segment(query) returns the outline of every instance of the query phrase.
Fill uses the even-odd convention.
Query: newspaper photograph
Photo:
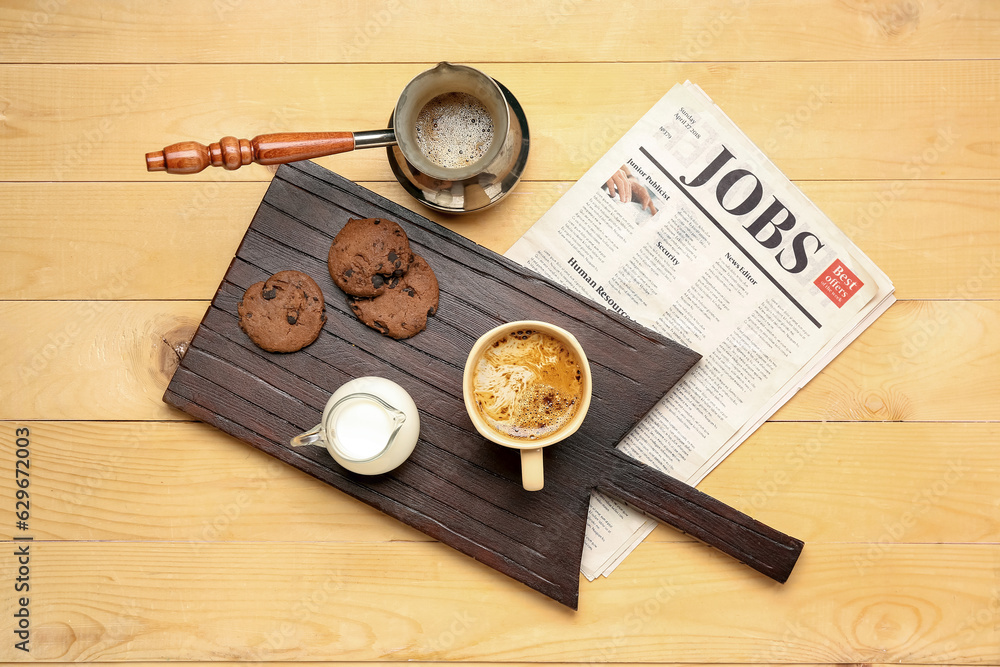
[[[508,251],[506,256],[611,309],[697,351],[704,357],[618,445],[632,457],[694,486],[894,302],[892,282],[795,185],[791,183],[698,87],[689,82],[675,86]],[[590,579],[609,574],[657,523],[614,499],[596,494],[592,498],[581,571]]]

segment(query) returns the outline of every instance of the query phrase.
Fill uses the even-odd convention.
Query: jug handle
[[[391,145],[395,143],[395,135],[391,129],[360,132],[305,132],[277,133],[260,135],[250,140],[228,136],[207,146],[194,141],[186,141],[173,144],[160,151],[149,152],[145,155],[147,171],[163,171],[176,174],[195,174],[210,166],[223,167],[229,171],[254,162],[264,165],[281,164],[346,152],[356,149]]]
[[[402,427],[406,419],[405,413],[390,405],[384,401],[375,397],[377,399],[388,409],[393,420],[394,427],[387,441],[387,447],[392,445],[396,436]]]
[[[294,436],[290,441],[290,447],[298,447],[312,445],[322,441],[321,430],[321,424],[318,424],[311,429],[301,434]]]

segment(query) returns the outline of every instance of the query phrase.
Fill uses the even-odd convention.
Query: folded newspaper
[[[506,256],[702,354],[703,358],[618,445],[624,452],[688,484],[697,485],[705,476],[894,302],[890,279],[769,161],[696,84],[677,84],[535,224],[507,251]],[[581,571],[590,579],[609,574],[657,524],[641,513],[613,499],[595,494],[592,498]]]

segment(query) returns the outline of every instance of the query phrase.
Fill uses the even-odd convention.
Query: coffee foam
[[[582,387],[579,361],[571,349],[553,337],[530,329],[510,333],[493,343],[478,360],[473,376],[474,395],[481,414],[493,429],[507,436],[522,439],[538,439],[556,432],[572,419],[581,401]]]
[[[418,113],[415,126],[417,147],[430,160],[441,167],[458,168],[469,166],[483,157],[491,146],[494,136],[494,125],[488,109],[473,95],[452,92],[436,96],[425,105]]]

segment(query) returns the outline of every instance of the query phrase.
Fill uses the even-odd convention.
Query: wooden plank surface
[[[383,521],[377,511],[205,424],[188,422],[127,421],[50,421],[29,423],[36,436],[32,457],[40,476],[34,488],[42,508],[31,523],[35,539],[77,541],[389,542],[430,540],[427,536],[396,521]],[[1000,431],[995,422],[919,423],[772,422],[765,425],[698,487],[768,524],[778,525],[811,544],[845,541],[875,544],[888,535],[900,543],[992,543],[1000,540],[1000,518],[994,490],[998,470],[994,450]],[[664,525],[646,539],[653,541],[691,541],[688,537]],[[15,507],[0,506],[0,536],[10,539]],[[13,468],[15,454],[0,449],[0,466]],[[0,493],[14,495],[14,480],[0,477]],[[0,424],[0,437],[13,438],[13,423]],[[947,447],[914,447],[914,443],[947,443]],[[282,531],[274,533],[275,522],[282,522]]]
[[[564,62],[691,60],[742,61],[920,59],[971,59],[995,57],[1000,14],[995,4],[976,0],[885,3],[811,3],[805,20],[796,0],[775,0],[765,3],[734,0],[680,8],[669,3],[633,3],[622,8],[620,25],[609,25],[609,5],[573,0],[553,3],[533,2],[456,11],[445,1],[391,0],[353,5],[348,16],[329,14],[319,21],[296,2],[278,5],[260,0],[221,0],[212,4],[188,0],[165,7],[154,5],[103,6],[93,3],[7,2],[0,14],[0,25],[8,35],[4,62],[40,63],[203,62],[412,62],[416,59]],[[818,40],[811,26],[823,26],[823,38]],[[433,31],[426,29],[428,17],[433,17]]]
[[[438,543],[345,544],[308,542],[285,546],[279,554],[256,543],[40,542],[31,546],[40,596],[33,610],[37,631],[35,660],[165,660],[178,655],[197,660],[291,661],[324,659],[405,661],[416,660],[578,662],[647,662],[665,654],[681,662],[804,663],[812,662],[865,663],[878,658],[895,662],[991,664],[1000,637],[991,620],[996,612],[996,588],[982,585],[996,576],[1000,545],[887,545],[870,559],[867,544],[825,544],[806,550],[796,573],[798,586],[783,587],[762,577],[738,577],[744,566],[694,543],[652,543],[632,555],[613,577],[593,585],[577,613],[491,573],[488,568]],[[9,643],[0,647],[1,659],[18,658]],[[943,587],[934,573],[950,570],[948,585]],[[560,628],[558,634],[536,632],[539,626]]]
[[[1000,90],[1000,62],[993,60],[835,63],[555,63],[542,68],[524,63],[477,63],[514,93],[530,121],[532,149],[523,177],[528,180],[576,180],[676,82],[695,80],[735,122],[791,179],[996,179],[1000,174],[994,143],[1000,112],[992,102]],[[98,171],[102,180],[174,182],[175,175],[145,172],[143,154],[181,140],[213,142],[229,134],[249,139],[260,133],[302,130],[358,131],[385,127],[400,92],[411,78],[434,62],[412,64],[304,65],[106,65],[0,66],[0,86],[19,92],[4,103],[5,160],[0,164],[0,180],[78,180]],[[316,160],[323,166],[354,180],[393,180],[382,150],[364,150]],[[268,168],[252,164],[230,173],[216,167],[185,178],[198,181],[267,180]]]
[[[73,420],[164,420],[187,419],[160,401],[181,352],[209,305],[204,301],[9,301],[0,303],[0,320],[14,325],[0,330],[0,385],[13,388],[0,405],[0,419],[43,420],[54,414]],[[1000,368],[994,363],[1000,343],[990,332],[1000,325],[1000,303],[994,300],[947,300],[899,302],[807,385],[774,417],[781,420],[922,421],[976,421],[997,419],[1000,402],[994,400],[1000,388]],[[970,369],[975,369],[976,383],[968,383]]]
[[[5,239],[0,255],[8,270],[0,273],[0,289],[11,299],[42,300],[136,299],[140,300],[211,299],[228,264],[225,255],[234,251],[267,186],[267,182],[198,183],[182,179],[163,183],[0,183],[0,196],[9,205],[0,220],[0,233]],[[994,250],[1000,242],[996,213],[1000,206],[1000,191],[991,180],[921,180],[914,182],[890,181],[803,181],[797,185],[892,277],[899,299],[1000,299],[1000,260]],[[484,246],[502,253],[570,187],[570,181],[522,182],[501,205],[472,217],[458,217],[425,210],[421,214]],[[368,182],[360,184],[401,205],[410,206],[410,199],[397,182]],[[920,219],[937,221],[935,226],[915,225]],[[115,207],[105,208],[100,203],[115,200]],[[141,218],[154,222],[148,226],[136,224]],[[903,239],[908,252],[898,251]]]
[[[495,7],[412,0],[341,3],[179,0],[168,5],[16,0],[0,8],[0,323],[0,463],[12,470],[17,428],[32,431],[32,653],[14,649],[13,595],[0,597],[0,661],[159,665],[191,659],[198,664],[395,664],[410,660],[515,664],[839,664],[1000,665],[997,410],[998,250],[998,4],[989,0],[629,2],[509,2]],[[666,527],[658,528],[610,578],[582,584],[584,606],[575,616],[419,533],[171,409],[158,400],[273,174],[261,166],[182,179],[144,173],[140,156],[169,142],[293,129],[363,129],[383,123],[407,78],[440,59],[477,64],[511,87],[527,111],[534,141],[526,178],[505,205],[475,218],[433,219],[501,253],[676,81],[695,80],[893,279],[902,300],[703,482],[701,489],[811,542],[793,579],[779,593],[746,578],[745,569]],[[405,206],[413,206],[374,151],[324,159],[323,163]],[[14,472],[0,477],[0,537],[10,555],[0,559],[0,585],[11,591],[15,574]]]

